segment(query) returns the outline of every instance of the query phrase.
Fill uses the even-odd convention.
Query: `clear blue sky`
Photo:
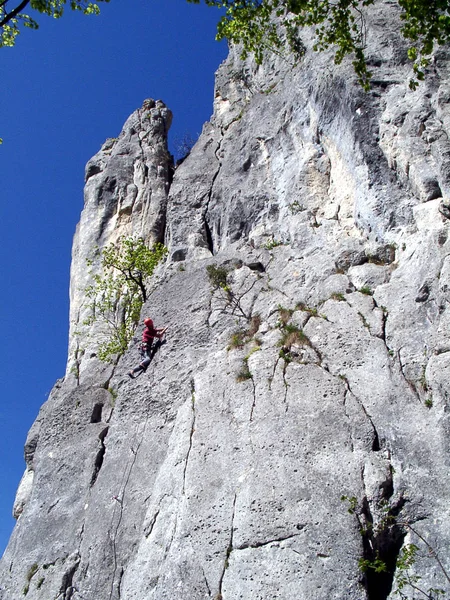
[[[0,136],[5,140],[0,149],[0,280],[1,284],[0,409],[0,556],[5,548],[14,523],[11,512],[16,489],[24,469],[23,448],[28,430],[56,380],[64,375],[67,354],[69,269],[72,238],[83,204],[84,165],[108,137],[117,137],[126,118],[149,97],[163,100],[174,113],[170,144],[187,134],[196,137],[212,113],[214,72],[226,55],[226,44],[214,42],[215,26],[219,16],[215,8],[189,4],[184,0],[113,0],[105,5],[99,17],[89,17],[69,11],[58,21],[42,16],[39,31],[26,31],[20,35],[15,48],[0,49]]]

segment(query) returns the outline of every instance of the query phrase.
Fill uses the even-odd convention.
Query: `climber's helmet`
[[[144,325],[149,328],[152,327],[153,327],[153,323],[152,319],[148,318],[147,317],[144,321]]]

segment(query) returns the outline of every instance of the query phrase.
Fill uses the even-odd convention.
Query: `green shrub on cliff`
[[[219,20],[216,39],[226,38],[233,43],[240,44],[242,58],[253,52],[257,63],[261,63],[265,54],[270,50],[283,55],[285,47],[289,50],[291,59],[299,60],[304,52],[304,46],[299,36],[301,28],[310,27],[313,34],[314,50],[321,51],[331,47],[334,51],[334,62],[339,65],[345,57],[349,56],[359,81],[366,91],[370,86],[370,76],[365,55],[366,41],[366,19],[367,7],[375,4],[375,0],[206,0],[206,4],[220,8],[225,13]],[[424,71],[434,46],[450,42],[450,8],[448,0],[397,0],[399,5],[398,18],[401,25],[401,33],[408,43],[408,57],[413,62],[414,76],[409,87],[415,88],[424,77]],[[201,0],[187,0],[199,4]]]
[[[156,267],[167,253],[167,249],[160,243],[154,244],[152,248],[147,247],[141,238],[127,237],[122,237],[115,243],[111,243],[100,252],[101,273],[93,275],[94,283],[85,289],[86,296],[90,301],[91,315],[84,321],[84,325],[91,325],[95,322],[103,322],[108,333],[105,340],[99,343],[98,356],[102,361],[110,362],[114,356],[122,354],[127,348],[133,336],[140,317],[142,307],[147,298],[146,286]],[[87,265],[92,266],[93,261],[89,260]]]

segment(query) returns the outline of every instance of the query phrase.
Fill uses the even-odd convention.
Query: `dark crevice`
[[[361,515],[364,520],[361,531],[363,546],[363,561],[367,567],[364,571],[362,583],[367,590],[367,600],[387,600],[392,590],[397,560],[404,541],[406,533],[403,527],[397,523],[395,518],[399,513],[404,503],[402,499],[392,508],[388,512],[379,525],[375,529],[373,519],[368,500],[364,496]],[[375,568],[377,561],[384,564],[384,569]]]
[[[98,403],[94,405],[91,416],[90,421],[90,423],[97,423],[101,422],[102,415],[103,405],[102,403]]]
[[[378,433],[372,421],[371,420],[371,424],[373,428],[373,435],[374,435],[372,443],[372,451],[377,452],[381,450]]]
[[[247,160],[243,163],[242,168],[244,172],[248,171],[251,166],[252,162],[252,160],[250,156],[249,156]]]
[[[205,217],[204,224],[204,226],[207,245],[210,252],[214,255],[214,248],[212,235],[211,230],[207,221]]]
[[[85,183],[93,176],[102,172],[102,169],[100,165],[95,163],[89,162],[86,167],[85,176]]]
[[[160,511],[159,507],[157,511],[154,515],[151,521],[147,526],[145,529],[144,534],[147,539],[150,536],[152,532],[160,512]]]
[[[214,255],[214,248],[212,234],[211,229],[209,225],[207,216],[208,216],[209,207],[212,197],[214,185],[217,178],[220,172],[222,165],[219,157],[219,153],[223,139],[223,131],[220,132],[222,136],[218,143],[217,147],[215,151],[215,156],[219,164],[217,169],[212,178],[211,185],[208,194],[205,210],[203,214],[203,220],[206,240],[208,247],[209,251]]]
[[[250,270],[259,272],[260,273],[266,272],[265,271],[266,269],[263,264],[259,261],[254,261],[256,262],[245,263],[245,264]]]
[[[386,330],[387,316],[387,312],[384,310],[382,310],[382,329],[380,337],[385,343],[386,347],[389,353],[389,349],[386,342]]]
[[[47,514],[51,512],[51,510],[57,506],[59,504],[60,500],[61,499],[58,499],[50,505],[47,511]]]
[[[33,468],[33,463],[34,457],[38,443],[39,439],[39,431],[33,435],[29,436],[26,442],[24,449],[24,458],[27,466],[31,471]]]
[[[389,515],[394,518],[398,516],[406,503],[406,498],[405,500],[404,496],[400,496],[400,497],[397,502],[393,505],[391,507],[389,511]],[[392,473],[393,471],[391,466],[391,468],[391,476],[392,478]],[[417,519],[415,520],[419,520],[421,519]]]
[[[90,488],[94,485],[98,477],[100,471],[103,464],[104,456],[106,451],[106,447],[104,441],[108,432],[108,426],[99,434],[100,447],[97,453],[94,463],[94,468],[91,479],[90,484]]]
[[[91,479],[90,484],[90,488],[94,485],[96,481],[104,460],[105,448],[103,444],[102,445],[96,456],[96,458],[94,464],[94,470]]]
[[[121,589],[122,581],[124,573],[124,569],[122,568],[121,568],[119,573],[117,585],[118,600],[120,600],[121,596]]]
[[[389,467],[389,474],[385,480],[380,484],[381,496],[381,500],[387,501],[392,497],[394,493],[393,474],[393,469],[391,464]],[[394,508],[391,508],[390,512],[393,514]],[[398,516],[399,510],[398,510],[394,516]]]
[[[419,290],[418,294],[415,299],[415,302],[418,303],[426,302],[429,298],[431,291],[429,282],[425,282],[421,287]]]
[[[187,252],[188,252],[186,248],[182,248],[177,250],[172,254],[172,258],[171,256],[173,262],[178,262],[185,261],[187,256]]]

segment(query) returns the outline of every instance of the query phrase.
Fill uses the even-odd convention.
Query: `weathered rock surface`
[[[131,116],[117,142],[109,142],[87,165],[86,203],[73,245],[71,332],[83,321],[86,255],[126,232],[167,241],[170,260],[157,274],[144,313],[171,327],[166,340],[146,373],[132,382],[125,375],[136,363],[138,339],[114,367],[101,365],[95,355],[95,334],[72,335],[67,378],[58,382],[31,430],[26,445],[27,471],[15,505],[18,522],[0,565],[0,599],[121,600],[269,600],[386,599],[396,597],[395,560],[402,547],[413,542],[421,549],[410,573],[420,576],[420,588],[442,587],[448,594],[450,527],[449,440],[449,328],[450,252],[448,207],[449,57],[445,50],[436,54],[428,80],[414,93],[408,89],[409,69],[401,41],[389,25],[392,5],[380,2],[369,19],[368,42],[375,84],[367,96],[356,86],[350,67],[329,67],[329,56],[308,53],[298,68],[276,57],[261,67],[239,61],[234,51],[218,71],[214,114],[193,150],[171,177],[165,137],[171,115],[161,102],[151,103],[149,124],[142,117],[145,107]],[[206,266],[226,267],[231,291],[212,289]],[[361,572],[358,561],[384,559],[389,573]],[[404,587],[405,597],[415,598],[412,586]],[[241,343],[231,336],[241,330]]]
[[[161,102],[149,99],[128,118],[118,138],[111,138],[106,141],[99,152],[87,163],[85,173],[85,203],[74,239],[72,255],[70,297],[70,328],[69,359],[67,367],[67,377],[78,385],[81,377],[86,383],[89,376],[90,360],[80,360],[95,353],[98,326],[94,327],[88,336],[83,324],[90,311],[84,292],[88,284],[92,283],[91,272],[96,272],[99,254],[98,250],[124,236],[138,235],[149,243],[163,240],[164,236],[167,200],[172,173],[172,160],[167,148],[167,137],[172,119],[171,111]],[[92,375],[92,382],[98,381],[99,366],[97,360]],[[88,267],[88,260],[93,262],[92,266]]]

